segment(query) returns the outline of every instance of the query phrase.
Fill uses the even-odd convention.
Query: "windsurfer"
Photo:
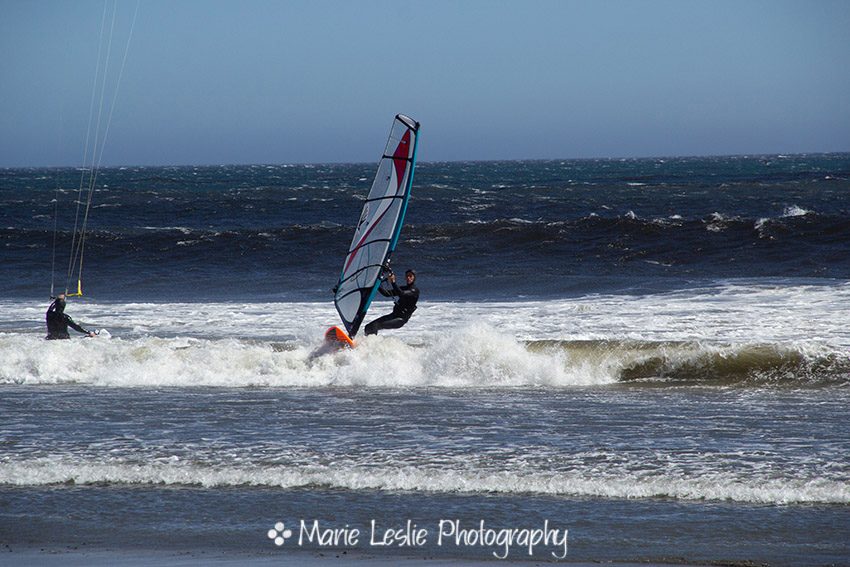
[[[391,289],[387,290],[382,287],[378,288],[379,292],[386,297],[399,297],[391,313],[377,319],[366,325],[365,330],[365,335],[372,335],[383,329],[398,329],[406,324],[415,310],[419,295],[419,290],[416,286],[416,274],[414,270],[410,269],[405,272],[406,286],[397,286],[395,275],[391,271],[387,279],[391,285]]]
[[[74,321],[70,316],[64,313],[66,303],[64,294],[59,294],[51,304],[46,313],[46,321],[48,333],[46,339],[50,340],[61,339],[71,339],[68,330],[69,326],[78,332],[86,334],[90,337],[94,337],[96,333],[85,329]]]

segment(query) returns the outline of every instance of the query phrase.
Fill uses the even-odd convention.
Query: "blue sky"
[[[103,156],[103,164],[194,164],[376,161],[395,113],[404,112],[422,122],[421,160],[448,160],[613,157],[850,151],[850,1],[542,1],[381,1],[141,0]],[[47,1],[0,0],[0,166],[77,165],[82,164],[104,0]],[[115,82],[137,1],[118,0],[108,78]],[[103,127],[114,90],[107,84]]]

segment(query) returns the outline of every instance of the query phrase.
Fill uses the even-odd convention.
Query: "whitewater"
[[[35,320],[42,308],[28,301],[3,301],[0,382],[6,385],[6,404],[17,398],[46,409],[55,397],[74,399],[71,411],[64,402],[43,415],[32,409],[5,423],[5,438],[30,437],[28,442],[13,442],[0,461],[0,484],[12,486],[159,486],[217,488],[251,487],[305,490],[399,491],[420,494],[506,494],[785,505],[794,504],[849,505],[849,465],[845,455],[850,335],[844,330],[850,286],[811,282],[726,281],[682,291],[643,295],[601,294],[561,300],[498,302],[427,302],[417,312],[415,322],[397,332],[359,338],[357,348],[321,353],[322,332],[335,313],[326,302],[143,303],[72,302],[73,314],[102,333],[98,338],[45,342]],[[103,415],[105,404],[123,408],[103,439],[76,415]],[[819,416],[815,421],[793,418],[803,407]],[[153,403],[167,423],[150,422]],[[25,435],[33,420],[40,424],[39,432]],[[81,425],[76,435],[67,428],[76,420]],[[631,428],[646,432],[634,439]]]
[[[44,343],[40,320],[44,306],[28,301],[0,301],[1,382],[13,384],[87,384],[105,386],[265,386],[486,387],[601,385],[636,379],[683,377],[681,369],[689,369],[694,380],[783,379],[782,371],[798,370],[797,383],[848,382],[850,337],[844,324],[850,314],[850,285],[726,282],[707,287],[653,295],[593,295],[572,299],[508,302],[428,302],[417,311],[416,325],[376,337],[360,337],[359,348],[317,357],[322,335],[336,314],[328,303],[119,303],[87,301],[72,302],[71,312],[89,327],[103,330],[101,336],[94,340]]]

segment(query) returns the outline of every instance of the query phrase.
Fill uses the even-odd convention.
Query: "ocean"
[[[415,267],[421,295],[418,311],[404,328],[358,339],[358,348],[317,356],[325,328],[340,323],[331,296],[376,164],[345,164],[104,168],[99,172],[88,223],[82,298],[69,298],[67,313],[99,337],[45,342],[44,317],[51,291],[77,287],[66,270],[82,172],[73,168],[0,169],[0,553],[24,563],[99,557],[97,553],[165,553],[193,560],[421,562],[531,561],[805,565],[850,564],[850,169],[850,154],[418,163],[405,226],[392,262],[397,271]],[[390,311],[390,301],[377,299],[366,321]]]

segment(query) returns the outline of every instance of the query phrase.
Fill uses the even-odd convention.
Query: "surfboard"
[[[365,318],[367,312],[380,284],[382,272],[386,269],[398,242],[407,209],[413,178],[420,124],[412,119],[399,113],[394,118],[385,149],[380,159],[375,177],[363,207],[337,283],[333,289],[335,306],[345,329],[336,326],[329,328],[325,335],[326,341],[336,342],[344,346],[354,346],[353,340]]]

